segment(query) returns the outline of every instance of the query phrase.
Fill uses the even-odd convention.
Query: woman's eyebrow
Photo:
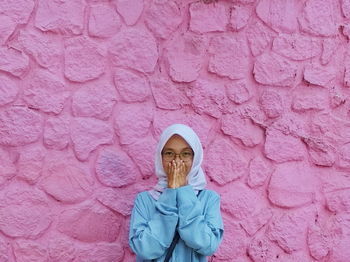
[[[164,146],[163,150],[170,150],[174,151],[174,149],[173,148],[165,147]],[[189,149],[187,150],[192,150],[192,148],[190,147],[184,147],[186,148],[182,148],[181,151],[185,150]]]

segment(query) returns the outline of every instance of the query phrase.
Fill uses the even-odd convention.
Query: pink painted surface
[[[349,262],[350,252],[350,91],[350,70],[348,41],[350,37],[350,0],[223,0],[207,5],[200,1],[184,0],[169,1],[153,0],[1,0],[0,5],[0,262],[100,262],[135,261],[127,242],[129,218],[135,193],[152,187],[156,182],[153,172],[154,149],[159,135],[167,125],[178,122],[190,125],[199,135],[205,148],[205,168],[210,188],[220,193],[226,236],[212,261],[258,262],[271,261],[298,261]]]

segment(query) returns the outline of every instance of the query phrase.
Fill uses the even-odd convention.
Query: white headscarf
[[[155,171],[158,178],[158,183],[154,186],[153,190],[149,191],[153,198],[157,200],[161,194],[167,187],[167,176],[163,168],[162,161],[162,157],[161,153],[166,143],[172,136],[176,134],[180,136],[189,144],[192,149],[194,153],[194,157],[191,169],[187,177],[188,184],[192,186],[196,193],[197,194],[199,190],[201,190],[205,188],[207,184],[204,173],[201,167],[201,165],[203,158],[203,149],[199,138],[195,132],[189,127],[185,125],[181,124],[173,124],[164,130],[160,137],[156,152],[155,159]]]

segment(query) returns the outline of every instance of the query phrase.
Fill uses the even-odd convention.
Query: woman
[[[207,261],[207,256],[212,255],[220,244],[223,236],[223,225],[220,210],[220,199],[218,194],[213,191],[204,189],[207,184],[201,166],[203,155],[203,150],[199,139],[195,132],[189,127],[181,124],[174,124],[165,129],[160,138],[156,153],[155,165],[158,182],[153,190],[137,194],[130,222],[129,243],[132,249],[137,255],[137,261],[165,261],[166,256],[170,257],[170,261],[184,262],[201,261]],[[170,245],[175,248],[171,252]],[[178,235],[180,239],[173,237]]]

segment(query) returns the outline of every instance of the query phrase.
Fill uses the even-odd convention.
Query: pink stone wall
[[[350,250],[350,66],[349,58],[350,20],[350,0],[221,0],[209,5],[193,0],[0,0],[0,262],[100,262],[135,261],[127,242],[128,224],[134,197],[137,192],[151,188],[156,182],[153,172],[154,149],[160,132],[169,124],[179,122],[192,126],[199,135],[205,148],[204,166],[210,187],[221,194],[226,237],[212,261],[260,262],[267,261],[316,261],[349,262]]]

